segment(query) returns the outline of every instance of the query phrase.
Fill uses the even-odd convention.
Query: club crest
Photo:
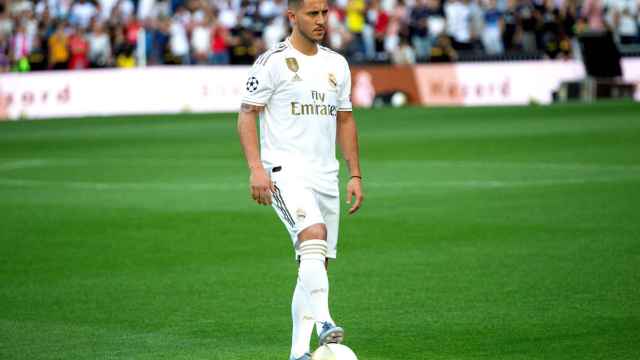
[[[297,58],[286,58],[286,63],[288,67],[291,71],[295,73],[296,72],[299,70],[299,65],[296,59]]]
[[[337,82],[336,77],[333,73],[329,73],[328,76],[329,83],[333,89],[337,87]]]

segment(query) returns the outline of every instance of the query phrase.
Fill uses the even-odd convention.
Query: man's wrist
[[[362,180],[362,176],[360,175],[352,175],[351,174],[350,179],[356,178]]]
[[[249,170],[251,171],[260,170],[264,170],[264,168],[261,162],[255,162],[257,163],[252,163],[248,164]]]

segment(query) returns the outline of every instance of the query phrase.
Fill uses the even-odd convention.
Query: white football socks
[[[311,351],[309,346],[314,323],[313,316],[304,291],[299,280],[298,281],[293,294],[292,305],[292,318],[293,322],[292,335],[292,341],[291,356],[295,359],[302,357],[306,353]]]
[[[298,275],[299,283],[306,297],[315,322],[318,336],[320,333],[324,322],[334,323],[330,315],[328,302],[329,290],[329,285],[327,273],[325,266],[325,261],[328,247],[325,240],[306,240],[299,243],[298,250],[300,254],[300,262]]]

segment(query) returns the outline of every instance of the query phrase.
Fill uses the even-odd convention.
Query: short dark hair
[[[302,4],[304,0],[288,0],[288,8],[291,9],[295,9],[299,8]]]

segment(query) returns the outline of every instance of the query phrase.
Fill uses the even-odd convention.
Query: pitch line
[[[627,165],[621,164],[574,163],[559,163],[533,162],[520,163],[520,162],[468,161],[425,160],[395,160],[391,161],[381,161],[376,163],[380,166],[385,166],[398,167],[407,166],[412,168],[436,166],[439,167],[463,167],[496,168],[523,168],[546,169],[569,170],[601,170],[640,171],[640,166],[632,164]]]
[[[639,171],[640,165],[630,164],[615,164],[546,162],[480,161],[470,161],[462,160],[458,161],[440,160],[417,160],[400,160],[376,161],[372,162],[372,167],[403,167],[408,166],[412,168],[421,167],[457,167],[502,168],[523,168],[569,170]],[[103,162],[112,163],[117,163],[121,162],[129,165],[133,163],[157,163],[165,165],[172,163],[184,164],[185,159],[172,158],[140,158],[108,157],[95,160],[78,157],[69,157],[67,158],[47,158],[0,161],[0,171],[37,167],[56,166],[92,166]],[[221,159],[186,159],[187,162],[200,163],[215,165],[217,163],[237,163],[237,160]]]
[[[29,179],[0,178],[0,185],[18,187],[56,187],[77,190],[88,190],[101,191],[118,190],[161,191],[202,191],[239,189],[241,187],[236,184],[197,184],[191,183],[187,184],[165,183],[115,183],[97,182],[75,181],[53,181]]]
[[[23,169],[30,168],[34,168],[52,166],[76,166],[83,165],[87,162],[78,160],[68,159],[65,160],[61,159],[23,159],[21,160],[16,160],[4,162],[0,162],[0,171],[7,171]]]
[[[54,181],[30,179],[0,178],[0,186],[28,188],[39,188],[50,187],[77,190],[106,191],[120,191],[124,190],[139,191],[225,191],[246,189],[247,185],[236,182],[232,183],[188,183],[184,184],[170,183],[117,183],[78,181]],[[595,183],[613,183],[640,180],[640,176],[594,177],[588,178],[545,179],[529,180],[474,180],[426,181],[422,182],[416,181],[368,182],[364,186],[375,188],[413,189],[438,188],[473,189],[485,189],[531,187],[539,187],[569,185],[581,185]]]
[[[540,187],[570,185],[579,185],[595,183],[613,183],[640,180],[640,175],[636,176],[599,177],[581,178],[549,179],[525,180],[517,180],[513,181],[505,180],[467,180],[459,181],[455,180],[449,181],[427,181],[423,182],[413,181],[372,182],[365,185],[368,187],[378,187],[382,188],[389,187],[405,189],[438,188],[454,188],[458,189],[462,188],[477,189],[510,188],[527,187]]]

